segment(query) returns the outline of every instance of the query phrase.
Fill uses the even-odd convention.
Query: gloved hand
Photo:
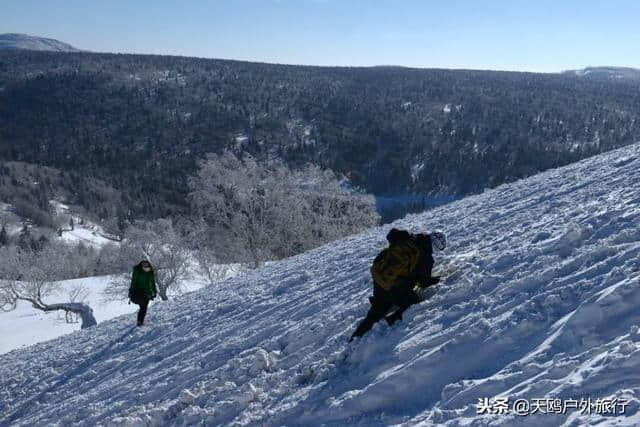
[[[419,284],[420,287],[423,288],[437,284],[440,280],[440,276],[433,276],[426,279],[426,280],[420,283]]]

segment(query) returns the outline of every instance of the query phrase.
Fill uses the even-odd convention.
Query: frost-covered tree
[[[154,221],[144,222],[137,222],[133,225],[128,227],[125,232],[125,237],[121,243],[121,258],[129,260],[132,266],[145,259],[151,262],[156,272],[156,283],[158,290],[158,294],[162,300],[167,301],[170,293],[178,294],[184,291],[184,280],[188,274],[190,252],[182,237],[175,229],[170,219],[159,219]],[[115,278],[110,286],[105,292],[105,300],[124,299],[128,293],[130,272]]]
[[[84,285],[76,284],[68,289],[66,293],[67,299],[70,303],[76,303],[84,301],[88,298],[89,294],[88,290]],[[76,313],[69,311],[65,311],[65,319],[66,323],[76,323],[81,316]]]
[[[208,285],[215,285],[226,278],[230,268],[237,269],[243,269],[244,267],[240,265],[231,266],[224,263],[218,256],[214,248],[207,244],[207,231],[208,227],[204,221],[200,220],[186,224],[187,234],[186,238],[192,250],[192,254],[194,259],[197,263],[200,273],[207,281]]]
[[[69,302],[59,303],[51,303],[47,302],[51,296],[61,293],[61,285],[58,281],[76,274],[73,259],[66,258],[66,253],[53,246],[47,246],[38,252],[14,247],[7,247],[1,248],[3,262],[0,267],[0,306],[5,312],[15,309],[19,301],[29,302],[33,308],[47,312],[60,310],[79,315],[82,321],[81,328],[91,327],[97,324],[91,307],[87,304],[71,298]],[[78,291],[75,297],[80,297],[82,293]]]
[[[375,225],[378,219],[372,198],[363,196],[350,189],[330,171],[312,165],[295,172],[278,160],[259,162],[249,155],[239,158],[228,150],[220,155],[211,154],[200,165],[198,174],[189,180],[190,191],[189,199],[195,212],[201,216],[209,227],[207,231],[208,242],[222,262],[248,262],[258,265],[260,261],[283,258]]]

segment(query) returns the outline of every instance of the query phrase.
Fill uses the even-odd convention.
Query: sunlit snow
[[[563,425],[640,425],[640,143],[448,204],[393,224],[414,231],[447,230],[450,244],[445,253],[436,253],[436,268],[446,275],[430,300],[408,309],[402,321],[389,328],[383,321],[361,339],[346,342],[367,309],[371,285],[368,270],[375,255],[383,247],[389,226],[373,229],[168,302],[153,304],[146,327],[135,328],[130,315],[104,322],[95,327],[0,356],[0,423],[29,426],[56,423],[63,425],[300,425]],[[569,409],[563,414],[515,415],[510,405],[506,413],[479,414],[479,402],[496,400],[539,399],[617,399],[616,416]]]

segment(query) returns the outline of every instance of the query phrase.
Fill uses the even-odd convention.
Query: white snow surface
[[[66,323],[64,311],[55,311],[45,312],[33,308],[28,302],[18,301],[16,309],[5,312],[0,310],[0,355],[16,349],[59,337],[80,329],[80,322]],[[48,304],[65,303],[69,302],[69,292],[76,287],[82,287],[86,292],[86,297],[81,300],[92,308],[97,323],[112,319],[121,315],[136,312],[139,306],[133,304],[128,304],[125,294],[121,300],[105,300],[104,290],[113,285],[113,280],[124,280],[117,276],[95,276],[84,278],[61,281],[58,292],[44,298]],[[220,280],[242,274],[245,269],[241,265],[235,264],[226,265],[222,264],[217,266]],[[191,275],[185,285],[186,291],[192,291],[202,288],[207,282],[201,275],[196,272],[197,268],[193,262]],[[157,304],[159,300],[155,300],[150,306]],[[123,279],[127,280],[128,274]]]
[[[361,339],[346,342],[367,309],[371,285],[368,270],[375,255],[384,245],[388,226],[355,235],[250,273],[151,307],[147,327],[133,328],[131,316],[120,317],[51,341],[0,356],[0,425],[340,425],[445,425],[452,426],[525,425],[529,426],[640,425],[640,143],[452,203],[392,224],[417,232],[441,228],[448,231],[449,248],[443,253],[435,253],[436,269],[446,273],[432,298],[407,310],[402,321],[390,327],[382,321]],[[624,415],[587,414],[571,409],[564,414],[477,414],[478,399],[500,397],[515,399],[617,399],[626,403]]]
[[[99,249],[107,244],[119,244],[116,237],[108,235],[101,226],[83,218],[77,214],[73,214],[69,206],[56,200],[50,200],[50,204],[58,215],[69,215],[74,220],[75,224],[73,230],[66,225],[62,227],[62,234],[60,238],[67,243],[76,244],[81,242],[96,249]]]
[[[118,242],[108,238],[95,226],[77,226],[72,230],[64,230],[61,237],[66,243],[76,244],[81,242],[87,245],[98,249],[107,244],[118,244]]]
[[[80,323],[66,323],[63,311],[44,312],[33,308],[28,302],[19,301],[16,309],[8,312],[0,312],[0,354],[25,346],[52,339],[72,332],[80,328]],[[44,299],[48,303],[61,303],[70,301],[65,292],[76,286],[81,286],[88,291],[87,299],[82,300],[92,307],[96,321],[101,322],[128,313],[132,313],[137,310],[137,305],[130,305],[122,301],[103,302],[102,291],[111,284],[112,276],[101,276],[90,278],[69,280],[62,282],[61,293]]]

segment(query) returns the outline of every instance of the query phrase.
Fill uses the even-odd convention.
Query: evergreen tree
[[[39,250],[43,248],[49,243],[49,240],[43,233],[37,241],[37,250]]]
[[[3,224],[1,231],[0,229],[0,247],[2,246],[6,246],[8,243],[8,234],[6,230],[6,228]]]
[[[18,246],[21,248],[26,250],[31,248],[32,246],[32,239],[30,230],[27,224],[25,223],[22,228],[19,235],[18,240]]]

